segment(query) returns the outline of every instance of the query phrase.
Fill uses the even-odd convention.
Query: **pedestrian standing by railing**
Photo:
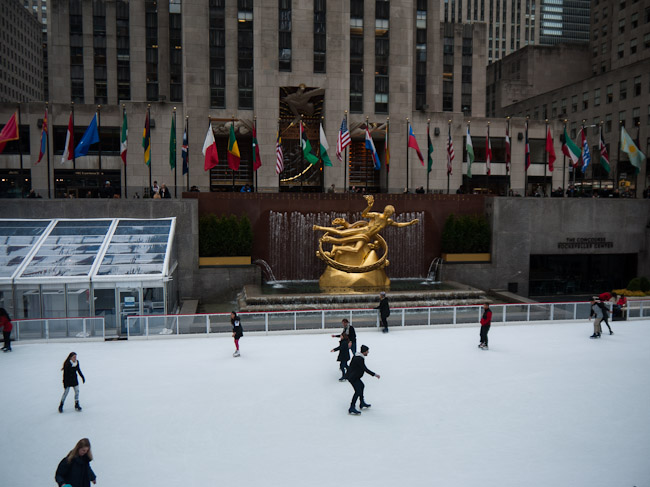
[[[79,386],[77,377],[77,373],[82,379],[83,383],[85,383],[85,378],[80,368],[80,365],[77,359],[77,354],[72,351],[64,362],[61,370],[63,370],[63,382],[64,392],[61,398],[60,404],[58,408],[58,412],[62,413],[65,400],[71,388],[73,388],[75,393],[75,408],[78,412],[83,410],[79,403]]]
[[[1,349],[5,352],[11,352],[11,334],[13,327],[10,317],[7,312],[4,308],[0,308],[0,327],[3,329],[4,347]]]
[[[379,305],[375,309],[379,310],[380,317],[383,328],[383,333],[387,333],[389,331],[388,326],[387,319],[390,315],[390,308],[388,299],[385,292],[381,290],[380,295],[380,300]]]

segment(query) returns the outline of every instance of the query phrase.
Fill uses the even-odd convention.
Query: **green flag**
[[[169,148],[170,152],[170,156],[169,160],[171,170],[175,169],[176,165],[176,149],[177,151],[176,142],[176,137],[175,118],[176,117],[172,116],[171,130],[170,137],[170,144]]]
[[[329,148],[322,125],[321,123],[320,128],[320,156],[325,166],[332,166],[332,164],[327,151]]]
[[[641,168],[642,163],[646,158],[645,154],[640,151],[630,136],[625,130],[623,126],[621,126],[621,150],[627,154],[629,158],[630,163],[634,166],[638,175]]]
[[[427,128],[428,148],[428,158],[427,173],[431,172],[432,168],[433,160],[432,155],[434,151],[434,150],[431,139],[430,140],[429,128]]]
[[[467,169],[467,174],[468,178],[472,178],[471,167],[473,162],[475,158],[473,149],[472,140],[470,134],[469,124],[467,127],[466,141],[467,159],[468,166]]]
[[[301,120],[300,124],[301,146],[303,153],[304,158],[311,164],[317,164],[319,160],[317,156],[313,153],[311,144],[309,140],[306,135],[302,122]]]

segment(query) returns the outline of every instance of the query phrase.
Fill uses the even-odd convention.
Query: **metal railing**
[[[341,309],[339,310],[309,310],[258,312],[244,312],[240,314],[245,332],[262,332],[267,333],[293,331],[320,330],[332,330],[340,328],[342,319],[347,318],[355,328],[371,328],[380,326],[378,314],[375,309]],[[218,314],[128,316],[126,329],[128,337],[148,336],[231,333],[230,313],[216,313]],[[586,302],[552,303],[501,304],[491,305],[493,324],[587,320],[590,314],[590,303]],[[481,305],[449,306],[393,308],[388,320],[389,326],[396,327],[477,324],[480,320],[483,310]],[[627,319],[643,319],[650,318],[650,300],[628,301]]]
[[[75,338],[105,338],[106,334],[104,317],[76,317],[72,318],[58,318],[24,319],[14,320],[14,340],[46,339]]]

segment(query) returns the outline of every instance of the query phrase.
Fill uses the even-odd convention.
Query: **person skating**
[[[96,476],[89,464],[93,459],[90,442],[87,438],[80,439],[73,449],[60,461],[55,474],[55,480],[59,487],[89,487],[91,482],[96,485]]]
[[[331,352],[339,351],[337,361],[340,363],[341,377],[339,380],[344,382],[348,366],[348,362],[350,357],[350,351],[351,343],[348,338],[348,335],[344,331],[340,335],[340,342],[339,346],[331,350]]]
[[[606,304],[602,300],[598,300],[597,305],[602,311],[603,316],[602,318],[602,322],[604,322],[608,328],[610,336],[614,334],[608,322],[609,314],[609,312]]]
[[[75,409],[79,411],[83,410],[79,403],[79,385],[77,377],[77,373],[82,379],[83,383],[85,383],[85,378],[80,368],[80,365],[75,352],[71,352],[64,362],[61,370],[63,371],[63,382],[64,392],[62,396],[58,410],[61,414],[63,411],[63,407],[67,396],[71,388],[73,388],[75,393]]]
[[[361,412],[355,408],[357,399],[360,399],[360,409],[368,408],[372,405],[366,403],[364,399],[364,390],[365,386],[361,379],[366,372],[380,380],[380,375],[373,372],[365,366],[365,358],[368,354],[370,348],[362,344],[360,352],[353,357],[347,372],[346,377],[354,389],[354,393],[349,410],[348,409],[349,414],[357,415]]]
[[[234,353],[233,352],[233,357],[240,357],[239,343],[239,339],[243,336],[243,330],[239,316],[238,316],[234,310],[231,313],[232,337],[233,337],[236,349]]]
[[[489,307],[489,303],[484,303],[483,307],[484,309],[482,317],[480,321],[481,326],[480,329],[480,343],[478,347],[484,350],[488,350],[488,333],[491,325],[492,313]]]
[[[593,297],[590,302],[591,306],[590,319],[593,318],[594,320],[593,326],[594,328],[594,333],[589,337],[593,339],[600,338],[601,334],[601,326],[600,324],[603,318],[603,311],[601,307],[597,302],[597,298]]]
[[[7,312],[4,308],[0,308],[0,328],[2,328],[3,332],[4,345],[2,349],[5,352],[11,352],[11,334],[13,327],[10,317]]]
[[[356,354],[356,345],[357,347],[356,333],[354,327],[350,325],[348,319],[343,319],[342,322],[343,329],[342,333],[345,333],[348,337],[349,341],[351,345],[352,356]],[[342,335],[332,335],[332,337],[339,337]]]
[[[374,308],[379,310],[380,318],[383,328],[382,332],[385,333],[389,332],[388,326],[387,319],[390,315],[390,308],[388,300],[384,291],[380,291],[380,300],[379,305]]]

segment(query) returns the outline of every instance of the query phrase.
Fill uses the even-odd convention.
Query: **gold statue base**
[[[385,268],[376,269],[371,271],[359,273],[346,272],[327,266],[319,280],[319,287],[326,292],[343,292],[389,290],[390,285],[390,281],[385,272]],[[378,260],[377,253],[373,250],[368,254],[364,260],[364,264]]]

